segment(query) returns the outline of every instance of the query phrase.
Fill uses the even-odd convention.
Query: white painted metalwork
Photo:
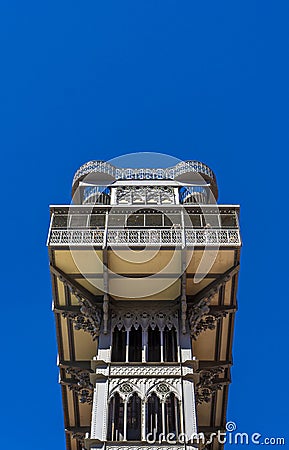
[[[110,371],[110,376],[118,376],[122,377],[133,376],[143,377],[148,376],[158,377],[159,376],[181,376],[181,368],[179,364],[177,365],[168,365],[164,366],[158,365],[160,366],[148,365],[147,366],[141,365],[115,365],[111,366]]]
[[[147,246],[164,245],[182,245],[182,233],[181,229],[176,230],[174,229],[131,229],[124,230],[110,229],[107,235],[107,245],[119,246],[128,245],[143,245]]]
[[[65,230],[57,229],[53,229],[50,231],[49,244],[54,246],[57,245],[103,245],[104,241],[105,230],[73,230],[63,229]]]
[[[51,229],[48,240],[48,245],[76,245],[123,246],[127,245],[132,246],[174,246],[178,245],[189,246],[241,246],[241,241],[239,229],[185,229],[185,243],[183,236],[182,229],[142,229],[121,229],[95,230],[75,229],[71,230],[67,229]]]
[[[197,246],[203,245],[220,246],[241,246],[241,241],[240,234],[238,229],[186,229],[185,232],[186,245],[188,246],[192,245]]]
[[[117,168],[108,162],[102,161],[89,161],[89,162],[81,166],[74,175],[73,185],[82,177],[90,173],[99,173],[106,174],[116,180],[119,179],[144,179],[148,180],[165,179],[170,179],[172,180],[183,174],[188,172],[204,174],[211,178],[215,183],[216,177],[212,170],[206,165],[198,161],[186,161],[178,163],[174,167],[164,168]]]

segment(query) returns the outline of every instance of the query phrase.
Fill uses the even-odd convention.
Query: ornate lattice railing
[[[90,161],[80,167],[74,175],[73,185],[81,178],[86,175],[92,173],[99,173],[106,174],[115,179],[150,179],[148,180],[157,179],[174,179],[183,174],[191,172],[194,173],[199,173],[208,176],[216,183],[216,178],[214,172],[204,163],[197,161],[182,161],[174,166],[167,168],[118,168],[108,162],[95,160],[97,161]]]
[[[196,245],[201,246],[199,245],[207,246],[205,245],[216,246],[236,246],[241,245],[241,241],[240,234],[238,229],[186,229],[185,233],[186,245]]]
[[[148,229],[126,230],[117,230],[109,229],[107,235],[107,244],[115,246],[119,245],[122,246],[126,244],[131,245],[143,245],[147,246],[162,245],[182,245],[183,241],[181,228],[177,230],[173,229]]]
[[[58,245],[104,245],[104,238],[105,234],[104,230],[71,230],[67,229],[63,230],[59,229],[52,229],[50,233],[48,244],[53,246]]]
[[[89,230],[51,229],[48,241],[48,245],[56,246],[59,245],[76,245],[83,246],[87,245],[102,246],[123,246],[127,245],[132,246],[205,246],[241,246],[241,241],[239,229],[186,229],[184,234],[182,229],[108,229],[106,234],[105,230]]]

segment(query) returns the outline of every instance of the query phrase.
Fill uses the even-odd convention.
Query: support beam
[[[240,267],[239,263],[238,265],[232,267],[207,286],[193,297],[193,301],[196,303],[201,300],[212,296],[216,293],[217,293],[221,286],[231,279],[235,273],[236,274],[239,271]]]
[[[76,280],[71,278],[60,269],[50,264],[50,271],[61,281],[68,286],[75,295],[84,298],[89,301],[93,303],[95,303],[95,298],[92,293],[79,284]]]

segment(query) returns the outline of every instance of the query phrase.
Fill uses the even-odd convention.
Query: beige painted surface
[[[190,273],[195,274],[197,271],[203,273],[224,273],[234,265],[234,255],[235,251],[232,250],[221,249],[217,251],[213,250],[205,250],[194,250],[193,254],[188,253],[187,256],[190,260],[188,264],[187,271]]]
[[[207,403],[203,403],[197,406],[197,412],[198,422],[198,426],[208,426],[210,425],[211,407],[211,402]]]
[[[229,322],[230,316],[228,313],[227,316],[222,319],[222,324],[223,322],[222,329],[221,350],[220,355],[220,359],[222,360],[226,360],[227,358],[227,342],[228,338]]]
[[[217,392],[217,397],[216,395],[217,401],[216,408],[215,425],[220,427],[221,425],[222,417],[222,413],[223,395],[223,389]]]
[[[66,386],[67,397],[68,409],[68,413],[70,426],[75,426],[74,406],[73,403],[73,395],[72,391],[70,391]]]
[[[78,284],[79,284],[94,295],[103,295],[103,278],[99,279],[89,278],[81,278],[83,279],[78,279],[76,280]]]
[[[140,251],[115,249],[108,251],[108,265],[110,270],[114,273],[132,274],[163,273],[168,274],[175,273],[180,274],[181,268],[181,250],[144,250]]]
[[[63,306],[65,305],[65,299],[64,284],[58,279],[57,278],[57,282],[58,300],[60,305]]]
[[[75,352],[75,356],[76,360],[91,360],[96,354],[96,342],[94,341],[89,333],[82,330],[75,330],[74,328],[74,336]]]
[[[86,403],[79,403],[79,408],[80,422],[80,426],[88,426],[90,425],[92,406]]]
[[[193,350],[194,350],[193,354],[200,360],[213,360],[215,355],[215,345],[216,333],[216,329],[214,330],[207,330],[201,333],[198,338],[197,341],[193,341]]]
[[[224,305],[230,305],[231,301],[232,287],[232,279],[231,279],[226,283],[225,288],[224,301]]]
[[[114,279],[110,280],[110,290],[113,294],[112,297],[116,299],[130,300],[175,300],[180,294],[180,286],[181,288],[180,280],[168,279],[167,278],[159,279],[138,278],[136,279],[123,277],[123,279]]]
[[[102,273],[103,271],[102,254],[101,250],[88,249],[86,250],[54,250],[55,258],[55,263],[56,267],[60,269],[67,274],[86,273]]]
[[[63,346],[64,358],[65,360],[69,360],[70,358],[69,349],[68,336],[67,323],[67,319],[62,317],[62,315],[60,315],[61,328],[62,340]]]
[[[205,288],[207,286],[214,281],[214,279],[210,279],[208,278],[204,279],[198,283],[195,282],[193,278],[187,278],[187,295],[194,295]]]

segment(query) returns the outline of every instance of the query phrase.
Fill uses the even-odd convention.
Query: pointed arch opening
[[[112,335],[112,351],[111,358],[112,362],[125,362],[126,360],[126,331],[124,327],[123,326],[120,330],[116,327],[113,332]]]
[[[149,397],[147,403],[147,413],[146,438],[151,441],[151,439],[159,440],[160,438],[165,441],[169,439],[173,439],[177,440],[181,432],[180,409],[180,402],[176,395],[172,392],[164,399],[160,400],[159,396],[154,392]]]
[[[147,421],[146,434],[148,438],[150,436],[158,440],[162,431],[162,414],[161,403],[159,397],[153,392],[149,397],[147,403]]]
[[[160,362],[161,360],[161,334],[159,329],[157,326],[153,329],[150,325],[148,328],[148,362]]]
[[[111,399],[109,403],[109,409],[108,432],[108,440],[113,441],[122,441],[124,438],[124,403],[119,394],[117,392]]]
[[[177,353],[177,336],[175,326],[170,329],[166,326],[164,329],[163,334],[164,356],[164,361],[167,362],[177,362],[178,358]]]
[[[166,429],[165,432],[168,436],[168,434],[173,435],[175,439],[177,438],[180,433],[180,420],[179,401],[176,396],[172,393],[171,393],[166,400],[165,405],[165,412],[164,410],[165,418],[165,425]]]
[[[129,362],[141,362],[142,360],[142,328],[139,326],[137,330],[135,327],[132,327],[129,333]]]
[[[141,441],[141,399],[135,392],[130,398],[127,404],[127,413],[126,436],[127,441]]]
[[[108,410],[108,430],[107,437],[108,441],[140,441],[142,431],[141,406],[142,404],[141,399],[137,393],[133,393],[127,400],[123,400],[119,394],[120,393],[116,393],[110,400]]]

